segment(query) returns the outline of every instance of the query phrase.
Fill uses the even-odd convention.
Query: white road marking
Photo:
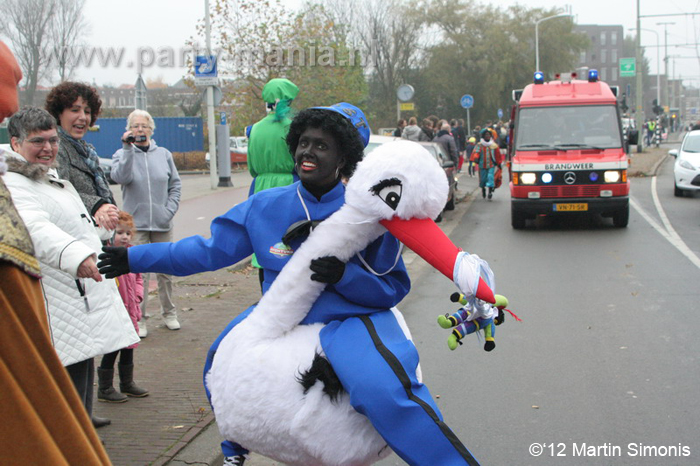
[[[656,230],[672,245],[690,260],[694,265],[700,269],[700,259],[685,243],[680,237],[672,226],[659,200],[657,190],[657,177],[653,175],[651,188],[654,204],[659,215],[663,223],[663,226],[659,225],[654,219],[650,217],[632,197],[630,197],[630,203],[635,210]]]

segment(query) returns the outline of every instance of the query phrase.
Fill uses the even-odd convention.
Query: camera
[[[131,135],[126,138],[126,142],[129,143],[139,143],[147,141],[147,137],[143,135],[137,136]]]

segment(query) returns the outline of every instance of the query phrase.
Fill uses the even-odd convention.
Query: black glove
[[[126,247],[115,247],[106,246],[102,247],[103,253],[98,256],[99,261],[97,265],[100,273],[111,279],[130,272],[128,257],[128,251]]]
[[[314,272],[310,278],[315,281],[330,284],[334,284],[340,281],[345,271],[345,263],[334,256],[327,256],[321,258],[315,259],[311,261],[310,269]]]

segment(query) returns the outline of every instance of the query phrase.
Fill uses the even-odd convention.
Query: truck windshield
[[[549,150],[599,149],[622,148],[622,141],[618,118],[615,106],[608,105],[604,106],[581,106],[522,108],[518,116],[515,136],[516,150]]]

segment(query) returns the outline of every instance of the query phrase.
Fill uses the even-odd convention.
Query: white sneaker
[[[145,319],[139,322],[139,330],[138,334],[140,338],[146,338],[148,334],[148,332]]]
[[[175,316],[165,316],[164,319],[166,327],[171,330],[179,330],[181,327],[179,322]]]

